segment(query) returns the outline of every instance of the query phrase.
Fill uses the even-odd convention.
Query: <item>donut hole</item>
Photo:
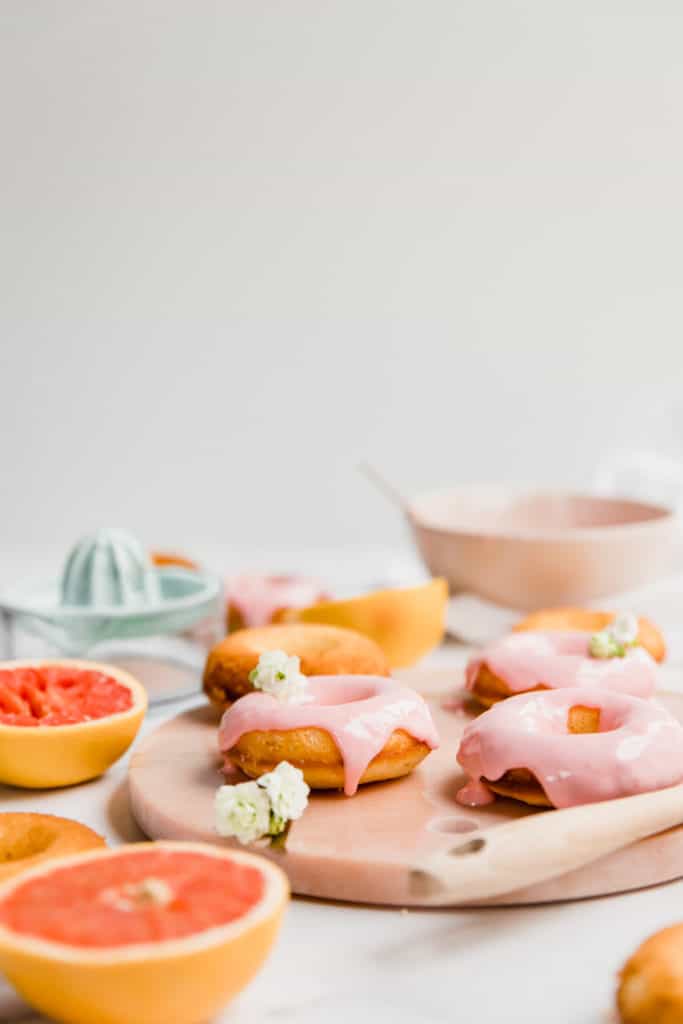
[[[327,679],[323,685],[316,686],[315,682],[311,688],[315,694],[315,704],[323,706],[336,706],[360,702],[377,696],[377,682],[364,682],[360,680],[337,682],[332,679]]]
[[[601,731],[601,712],[600,708],[590,707],[582,705],[575,705],[569,708],[567,716],[567,731],[571,734],[577,734],[596,733]]]
[[[32,825],[27,829],[19,833],[7,835],[0,835],[0,863],[10,863],[30,858],[46,852],[55,840],[55,833],[49,828],[43,825]]]

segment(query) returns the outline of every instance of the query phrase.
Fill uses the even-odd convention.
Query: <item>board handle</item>
[[[468,837],[445,850],[428,856],[423,862],[414,865],[410,878],[411,895],[419,898],[424,905],[454,905],[490,899],[541,883],[580,868],[639,840],[683,823],[683,784],[667,789],[569,809],[540,812]]]

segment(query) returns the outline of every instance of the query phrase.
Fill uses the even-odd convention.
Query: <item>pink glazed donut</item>
[[[466,687],[481,704],[489,706],[514,694],[536,690],[589,686],[645,698],[654,695],[657,678],[657,663],[644,647],[633,647],[625,656],[602,659],[591,657],[589,651],[591,634],[584,631],[530,631],[510,634],[483,651],[468,663],[466,671]]]
[[[219,747],[226,759],[250,777],[255,778],[274,769],[279,762],[288,761],[303,771],[307,784],[313,789],[342,788],[347,795],[353,795],[361,783],[381,781],[405,776],[438,745],[438,735],[427,704],[419,694],[393,680],[378,676],[314,676],[307,679],[307,698],[299,703],[286,703],[265,692],[253,692],[239,699],[224,712],[219,731]]]
[[[470,779],[457,795],[457,801],[473,807],[492,801],[494,793],[539,806],[568,807],[607,800],[668,787],[683,780],[683,726],[660,704],[592,687],[542,691],[517,696],[499,703],[478,717],[466,728],[456,758]]]

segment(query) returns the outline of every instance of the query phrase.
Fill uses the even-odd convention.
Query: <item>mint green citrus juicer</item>
[[[21,630],[40,638],[66,657],[103,657],[98,649],[124,641],[129,652],[133,641],[168,638],[187,639],[200,624],[220,620],[222,604],[220,580],[207,572],[172,566],[158,567],[153,564],[141,543],[128,532],[118,529],[101,529],[77,543],[67,556],[60,580],[24,582],[5,590],[0,596],[0,607],[4,628],[4,658],[14,657],[16,631]],[[155,660],[148,643],[141,656]]]

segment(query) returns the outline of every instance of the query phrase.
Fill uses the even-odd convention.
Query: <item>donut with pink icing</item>
[[[496,793],[528,803],[559,808],[597,802],[664,788],[683,781],[683,726],[659,703],[595,687],[581,687],[527,693],[500,702],[471,722],[464,732],[456,758],[470,780],[457,794],[457,801],[470,807],[490,802]]]
[[[656,687],[658,668],[656,662],[644,647],[636,646],[628,650],[623,657],[597,658],[591,656],[589,649],[591,635],[584,631],[530,631],[510,634],[481,652],[468,663],[466,670],[466,687],[481,704],[489,706],[512,695],[535,690],[591,686],[604,690],[645,698],[652,696]]]
[[[252,627],[260,627],[282,620],[287,610],[302,608],[331,598],[319,581],[299,575],[267,575],[266,574],[241,574],[226,581],[228,631]]]
[[[347,795],[354,795],[359,784],[401,777],[414,769],[440,742],[426,702],[414,691],[392,680],[376,676],[318,676],[307,679],[305,698],[297,703],[284,701],[264,692],[254,692],[239,699],[224,713],[219,730],[219,746],[228,767],[233,765],[254,778],[272,770],[282,761],[288,761],[303,771],[306,782],[313,788],[342,788]]]

